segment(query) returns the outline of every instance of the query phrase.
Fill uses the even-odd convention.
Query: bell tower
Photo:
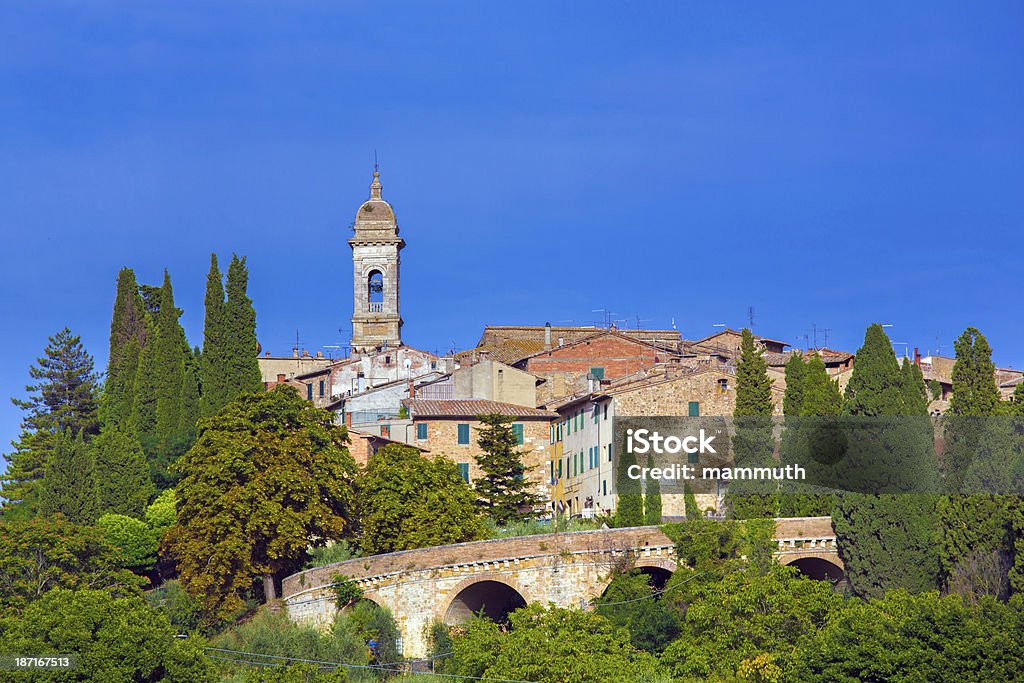
[[[401,238],[393,209],[381,196],[379,173],[375,168],[370,189],[370,198],[358,208],[353,228],[354,234],[348,241],[352,249],[354,273],[354,300],[351,347],[353,354],[368,353],[383,347],[401,347],[401,329],[403,322],[400,315],[399,300],[399,278],[400,252],[406,242]]]

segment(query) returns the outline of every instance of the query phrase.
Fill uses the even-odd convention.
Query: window
[[[594,424],[598,422],[600,414],[599,406],[596,403],[593,407],[592,415]]]
[[[460,475],[465,482],[469,483],[470,479],[469,474],[469,463],[459,463],[458,467]]]
[[[559,478],[561,478],[563,473],[563,468],[562,461],[563,460],[559,459],[557,465],[557,474]]]
[[[431,370],[436,370],[437,364],[437,362],[435,361],[431,361]]]
[[[312,384],[308,384],[307,387],[307,400],[313,401],[313,388]]]
[[[386,355],[385,358],[385,364],[386,366],[390,366],[391,364],[391,357],[390,355]]]
[[[523,425],[521,424],[513,424],[512,427],[513,434],[515,435],[517,444],[521,446],[524,442]]]
[[[687,458],[689,464],[697,464],[699,461],[699,453],[689,453]]]
[[[612,444],[608,444],[607,446],[608,456],[608,462],[611,462],[613,459],[613,448]]]
[[[699,402],[695,401],[688,402],[688,417],[700,417],[700,406]]]
[[[319,397],[323,397],[325,393],[325,384],[324,380],[320,380],[319,383]]]
[[[602,484],[602,495],[607,495],[607,481],[603,479]]]
[[[608,403],[605,403],[603,407],[603,419],[606,420],[608,419]]]
[[[428,423],[418,423],[416,426],[416,436],[417,440],[427,440],[428,436]]]
[[[725,395],[728,391],[728,379],[724,378],[718,379],[718,395]]]
[[[595,379],[599,380],[603,380],[605,371],[604,367],[590,367],[590,373]]]
[[[554,462],[552,461],[553,462],[549,462],[549,481],[553,484],[555,479],[554,470]]]
[[[470,429],[469,424],[463,423],[458,424],[458,434],[457,443],[460,445],[469,445],[470,441]]]

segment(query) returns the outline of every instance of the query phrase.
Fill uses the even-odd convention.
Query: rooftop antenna
[[[749,328],[752,330],[754,326],[754,306],[748,306],[748,314]]]
[[[671,321],[671,329],[675,330],[676,328],[677,330],[676,323],[675,318],[676,317],[672,316]]]
[[[831,328],[823,328],[824,339],[823,346],[824,348],[828,348],[828,340],[829,332],[831,332]]]

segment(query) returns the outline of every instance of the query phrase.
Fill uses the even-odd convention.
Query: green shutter
[[[524,444],[524,439],[523,424],[513,424],[512,427],[513,433],[515,434],[518,446]]]
[[[425,423],[418,423],[416,426],[416,434],[418,440],[426,440],[428,437],[428,425]]]
[[[458,467],[460,475],[465,482],[468,484],[470,480],[469,475],[469,463],[459,463]]]
[[[699,402],[695,401],[688,402],[688,417],[700,417],[700,406]]]
[[[468,445],[470,442],[469,436],[470,432],[469,424],[463,423],[458,425],[458,445]]]

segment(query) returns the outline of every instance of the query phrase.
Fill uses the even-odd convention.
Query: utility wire
[[[700,572],[685,579],[674,585],[659,591],[652,592],[648,595],[629,600],[607,603],[587,603],[597,608],[628,604],[656,597],[668,592],[706,573],[707,572]]]

